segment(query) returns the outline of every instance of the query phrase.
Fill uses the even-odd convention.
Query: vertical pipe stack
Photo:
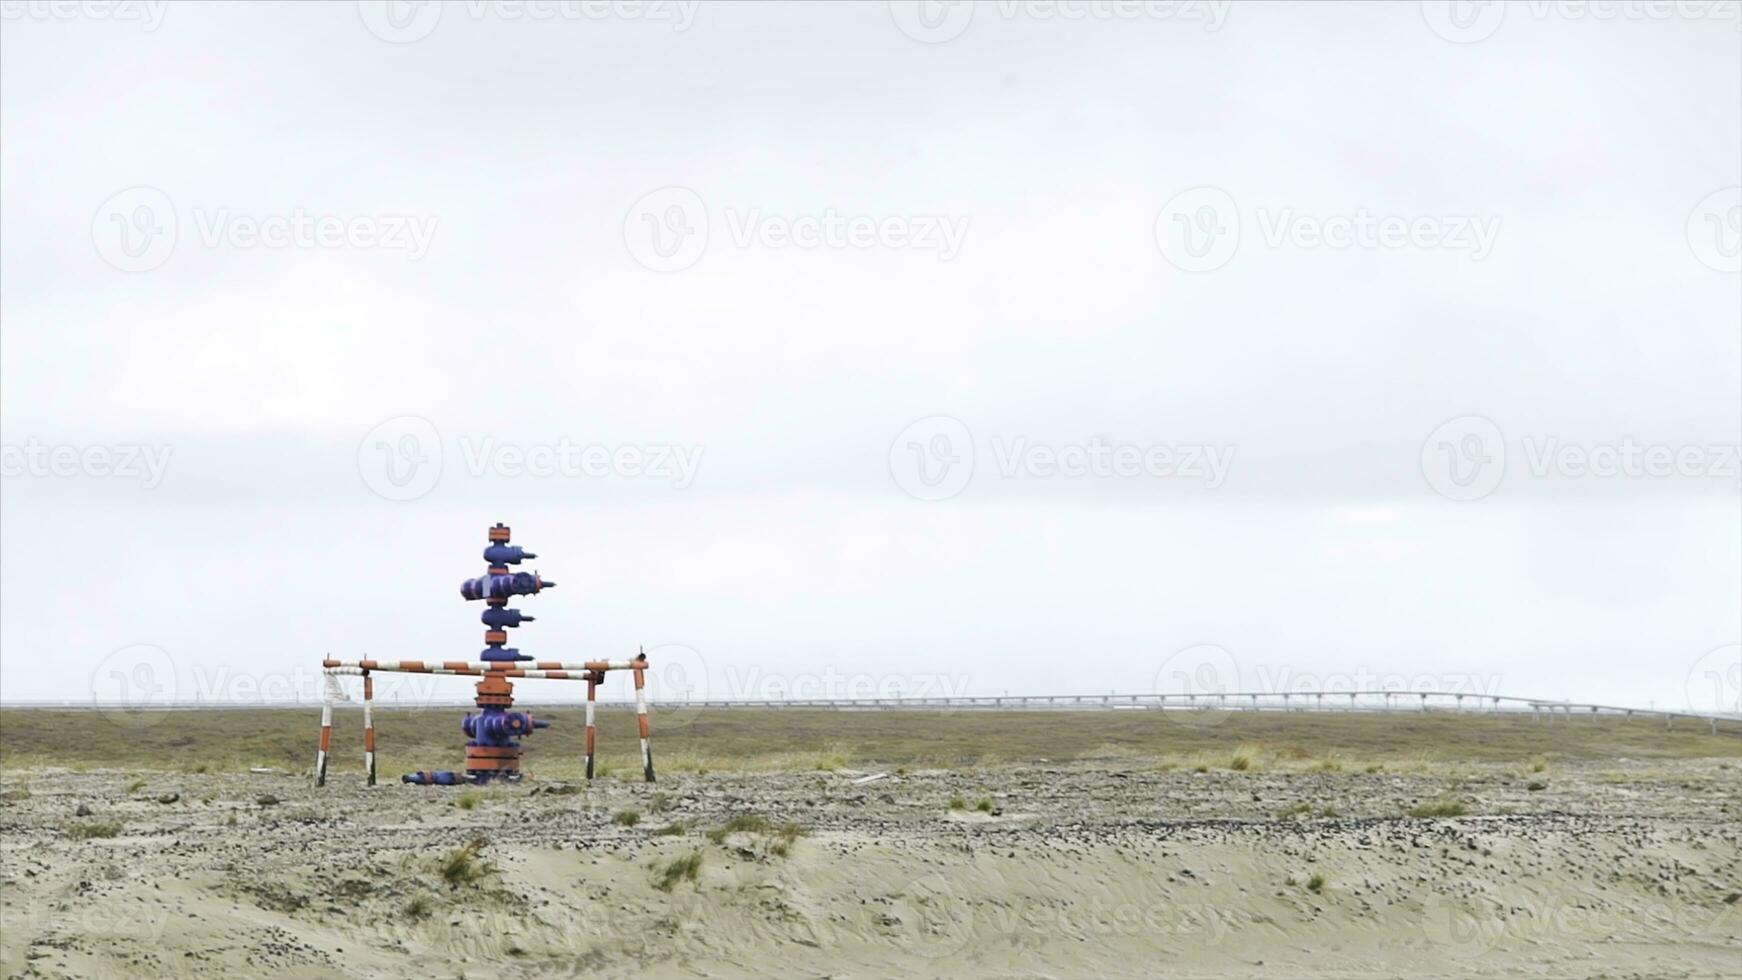
[[[466,600],[485,600],[486,607],[480,618],[484,625],[486,646],[479,658],[487,667],[475,687],[475,702],[481,713],[465,717],[461,728],[469,738],[466,744],[466,768],[463,776],[447,771],[421,772],[404,775],[403,781],[417,784],[466,782],[485,783],[495,779],[519,780],[522,749],[519,739],[549,725],[548,721],[534,719],[529,713],[513,711],[513,685],[508,681],[510,667],[532,658],[506,646],[509,630],[534,619],[506,606],[514,596],[533,595],[557,585],[535,573],[511,572],[509,566],[538,555],[511,544],[511,529],[500,522],[487,531],[487,546],[482,553],[488,567],[484,576],[462,582],[460,592]]]
[[[506,645],[509,630],[534,619],[506,605],[513,597],[537,593],[556,584],[535,573],[513,572],[507,567],[538,556],[510,543],[510,528],[500,523],[488,530],[488,545],[482,554],[488,564],[486,575],[460,584],[463,598],[484,601],[485,648],[477,661],[430,661],[324,660],[322,666],[330,684],[337,675],[361,675],[363,685],[364,766],[368,785],[376,784],[377,766],[373,716],[373,674],[377,671],[475,676],[477,714],[468,714],[460,726],[467,736],[465,772],[434,770],[405,774],[403,782],[424,785],[446,785],[520,779],[521,740],[550,722],[513,709],[511,677],[585,681],[587,685],[585,746],[587,779],[595,776],[596,690],[609,670],[633,671],[640,746],[645,780],[654,783],[644,672],[648,665],[644,651],[633,660],[594,660],[581,663],[537,662]],[[320,744],[315,765],[315,785],[324,785],[330,752],[332,703],[322,704]],[[330,696],[344,697],[335,689]]]

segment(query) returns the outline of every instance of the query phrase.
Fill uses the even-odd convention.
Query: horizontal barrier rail
[[[379,672],[391,672],[461,676],[498,676],[508,678],[556,679],[563,680],[596,680],[600,672],[592,669],[580,670],[548,670],[515,668],[486,670],[428,667],[423,669],[339,666],[322,668],[324,674],[339,676],[367,676]]]
[[[351,661],[328,659],[322,661],[323,668],[343,668],[389,672],[429,673],[438,671],[457,672],[504,672],[529,669],[548,671],[594,671],[647,669],[648,665],[645,660],[605,660],[574,662],[544,661],[393,661],[361,660]]]

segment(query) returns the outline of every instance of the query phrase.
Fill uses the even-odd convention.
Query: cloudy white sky
[[[476,608],[458,597],[493,521],[509,522],[559,589],[524,601],[519,647],[543,660],[622,655],[644,644],[663,665],[659,694],[1033,693],[1391,685],[1704,709],[1742,693],[1742,43],[1736,4],[1122,4],[81,4],[5,3],[0,33],[0,695],[8,700],[309,698],[321,655],[464,660],[481,648]]]

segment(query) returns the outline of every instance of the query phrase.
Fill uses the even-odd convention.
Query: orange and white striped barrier
[[[372,715],[373,685],[371,676],[366,672],[362,676],[363,692],[364,741],[365,753],[365,767],[368,785],[373,786],[376,782],[374,731]]]
[[[330,748],[332,721],[332,707],[330,703],[323,703],[322,708],[320,737],[315,768],[315,782],[318,787],[324,785]]]
[[[643,669],[648,665],[643,657],[635,660],[600,660],[576,662],[544,661],[393,661],[361,660],[351,661],[328,659],[322,662],[323,668],[349,668],[363,670],[424,673],[534,670],[547,671],[594,671]]]
[[[439,675],[586,681],[585,727],[586,779],[594,779],[596,738],[595,709],[597,688],[609,670],[629,670],[633,675],[640,754],[646,783],[656,781],[651,751],[648,707],[645,692],[645,671],[648,664],[644,651],[632,660],[605,660],[574,662],[533,662],[529,668],[515,665],[528,661],[431,661],[323,660],[323,675],[363,677],[364,756],[367,785],[376,785],[376,746],[372,712],[373,694],[373,671]],[[331,739],[332,705],[329,700],[322,705],[320,746],[315,767],[315,782],[318,787],[325,784]]]

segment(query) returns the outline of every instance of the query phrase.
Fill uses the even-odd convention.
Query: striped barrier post
[[[330,703],[324,703],[322,707],[320,740],[315,768],[315,786],[324,786],[326,776],[328,755],[330,747],[332,716],[332,707]]]
[[[373,716],[373,673],[378,671],[480,677],[488,679],[524,678],[586,681],[585,726],[586,778],[594,778],[596,767],[596,693],[608,670],[628,670],[633,674],[639,743],[645,782],[657,781],[651,754],[650,725],[644,675],[649,664],[643,652],[633,660],[540,663],[540,669],[526,669],[499,662],[346,661],[329,659],[323,661],[323,673],[330,676],[360,676],[363,680],[365,767],[369,785],[375,785],[376,767]],[[316,785],[324,785],[330,747],[332,706],[323,703],[321,743],[316,765]],[[432,773],[421,773],[424,782],[442,782]]]
[[[595,747],[595,703],[598,675],[590,673],[587,678],[587,697],[585,711],[585,751],[586,757],[585,778],[589,780],[594,779]]]
[[[372,786],[376,784],[376,762],[374,728],[372,718],[372,699],[373,687],[371,675],[366,671],[362,674],[363,694],[364,750],[367,785]]]
[[[643,764],[645,781],[649,783],[655,782],[655,775],[651,756],[649,723],[647,713],[647,705],[644,688],[644,670],[646,661],[644,653],[635,661],[632,668],[636,701],[636,709],[639,734],[640,748]]]

